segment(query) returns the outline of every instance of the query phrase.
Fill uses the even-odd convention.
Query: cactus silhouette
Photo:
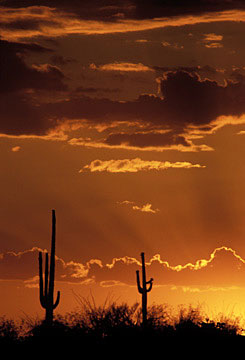
[[[45,274],[44,283],[44,290],[43,287],[43,279],[42,256],[42,252],[39,252],[39,287],[40,303],[42,307],[46,310],[46,315],[45,320],[47,324],[52,324],[53,318],[53,310],[58,306],[60,299],[60,291],[57,292],[57,298],[54,304],[54,290],[55,268],[55,251],[56,229],[56,221],[55,210],[52,210],[52,238],[51,243],[50,266],[49,270],[49,256],[46,252]]]
[[[146,281],[145,259],[143,251],[141,254],[142,262],[142,286],[140,285],[140,281],[139,270],[136,271],[137,285],[139,293],[142,294],[142,325],[145,326],[146,326],[147,322],[147,293],[151,291],[152,290],[153,282],[153,278],[152,278],[148,281]],[[147,288],[148,284],[150,286]]]

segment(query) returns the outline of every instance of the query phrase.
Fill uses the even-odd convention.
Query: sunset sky
[[[43,314],[38,297],[38,250],[50,250],[51,228],[51,210],[55,208],[57,217],[56,276],[55,290],[61,290],[61,300],[56,312],[69,311],[78,305],[77,298],[92,295],[99,304],[107,298],[130,303],[141,300],[136,285],[135,271],[140,268],[140,253],[144,250],[147,264],[147,276],[154,278],[153,289],[149,295],[149,303],[188,304],[204,304],[211,313],[229,310],[245,315],[245,65],[245,1],[193,0],[0,0],[0,152],[1,162],[0,183],[1,202],[0,213],[0,313],[15,317],[25,314]]]

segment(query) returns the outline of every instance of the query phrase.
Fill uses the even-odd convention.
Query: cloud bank
[[[49,47],[54,46],[54,38],[65,35],[125,32],[191,24],[209,23],[215,21],[245,21],[245,7],[243,1],[187,1],[184,6],[178,1],[156,1],[150,2],[133,0],[125,2],[108,0],[102,3],[96,0],[80,2],[76,0],[68,1],[52,1],[52,8],[49,1],[3,0],[1,4],[1,29],[0,51],[5,54],[0,60],[0,66],[2,74],[0,89],[2,95],[0,101],[0,136],[15,137],[41,137],[45,139],[62,139],[71,145],[99,148],[150,151],[178,150],[187,152],[213,150],[201,140],[205,135],[213,133],[227,124],[245,124],[245,87],[244,74],[238,70],[224,80],[223,84],[214,79],[219,69],[208,67],[204,70],[197,66],[169,68],[158,63],[159,59],[155,57],[156,65],[144,63],[132,53],[128,58],[116,59],[112,56],[100,63],[97,59],[87,61],[84,72],[90,75],[93,82],[96,74],[102,79],[108,77],[112,84],[116,77],[120,77],[122,83],[113,88],[108,88],[100,83],[95,85],[79,83],[71,89],[74,79],[68,79],[71,73],[66,70],[74,60],[67,54],[57,54]],[[153,82],[157,79],[158,93],[152,86],[152,93],[139,93],[132,99],[113,100],[112,91],[119,93],[127,91],[124,80],[131,76],[142,80],[143,74]],[[202,33],[198,39],[201,47],[217,48],[226,45],[226,36],[220,31],[209,30]],[[99,137],[97,132],[89,139],[71,131],[75,121],[79,126],[96,129],[104,128]],[[167,51],[182,50],[182,44],[170,38],[157,40]],[[30,60],[34,55],[46,56],[44,63],[38,63]],[[139,40],[130,40],[135,47],[135,41],[151,42],[143,38],[149,35],[145,33],[138,36]],[[99,99],[98,94],[107,96]],[[41,45],[35,44],[41,40]]]
[[[158,72],[162,71],[162,76],[158,77],[159,96],[151,94],[139,95],[135,100],[117,101],[107,98],[89,97],[83,93],[94,93],[97,89],[80,87],[80,92],[69,92],[65,76],[60,68],[52,64],[27,65],[25,58],[28,53],[48,53],[49,49],[33,43],[23,43],[11,42],[0,40],[0,46],[5,54],[5,60],[0,60],[4,75],[0,87],[2,94],[0,102],[1,109],[0,136],[40,136],[47,139],[52,138],[67,140],[69,144],[79,146],[101,148],[121,148],[131,150],[161,151],[172,149],[182,151],[207,151],[213,149],[202,143],[195,144],[195,138],[200,139],[228,124],[245,124],[245,76],[240,73],[231,79],[227,79],[224,85],[208,78],[201,78],[195,70],[190,68],[169,71],[156,67],[151,69]],[[106,130],[100,132],[100,136],[85,139],[80,136],[70,137],[70,133],[75,127],[100,128]],[[125,63],[99,65],[114,71],[140,71],[148,66],[140,64],[128,64],[125,69]],[[47,92],[52,91],[52,100],[38,96],[40,91]],[[208,39],[214,38],[213,34],[208,34]],[[63,92],[64,96],[54,95]]]
[[[245,286],[245,260],[232,249],[224,246],[214,250],[208,259],[199,259],[194,262],[181,265],[170,265],[168,261],[162,259],[158,253],[146,262],[147,274],[154,278],[155,285],[190,286]],[[92,283],[96,283],[102,286],[112,286],[116,284],[124,284],[132,286],[136,286],[135,275],[135,271],[140,269],[141,263],[137,258],[125,256],[124,257],[112,259],[111,263],[104,264],[100,259],[92,259],[84,263],[71,261],[66,262],[62,259],[56,256],[56,280],[70,283],[88,285]],[[10,252],[1,254],[0,259],[0,280],[21,280],[25,282],[26,286],[38,286],[38,251],[42,250],[38,248],[35,248],[18,253]]]
[[[39,36],[50,37],[56,37],[74,34],[99,34],[122,33],[136,31],[142,31],[160,28],[170,26],[180,26],[225,21],[244,21],[244,3],[241,1],[228,1],[222,2],[218,0],[211,1],[203,0],[196,2],[187,0],[183,6],[178,0],[174,1],[157,1],[150,2],[134,0],[125,2],[118,0],[113,2],[108,0],[101,7],[101,2],[96,0],[80,2],[76,0],[70,1],[52,1],[52,8],[49,0],[26,1],[3,0],[1,3],[2,20],[0,29],[3,37],[8,40],[30,38]]]

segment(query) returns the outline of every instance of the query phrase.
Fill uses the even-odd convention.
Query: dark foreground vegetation
[[[98,307],[85,299],[82,304],[82,309],[62,316],[57,316],[51,326],[40,320],[35,320],[27,318],[17,323],[4,317],[0,319],[0,348],[7,347],[10,351],[17,350],[17,351],[35,349],[42,351],[49,348],[56,352],[64,350],[70,352],[76,350],[83,351],[88,350],[92,353],[110,350],[118,353],[128,351],[132,353],[135,349],[150,352],[156,349],[164,351],[170,350],[174,353],[182,353],[196,349],[206,352],[213,351],[215,345],[220,354],[228,347],[242,350],[245,345],[245,337],[241,335],[242,331],[239,318],[231,320],[221,317],[217,321],[202,317],[200,309],[191,307],[187,308],[180,308],[177,315],[172,315],[166,306],[156,305],[149,307],[147,326],[142,327],[141,310],[138,304],[131,306],[124,304],[118,305],[114,303]]]

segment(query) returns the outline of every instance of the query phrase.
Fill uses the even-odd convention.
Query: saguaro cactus
[[[44,290],[43,287],[43,279],[42,256],[42,252],[39,252],[39,289],[40,301],[41,305],[46,311],[46,315],[45,320],[47,324],[52,324],[53,318],[53,310],[58,306],[60,299],[60,291],[57,292],[57,298],[54,304],[54,290],[55,268],[55,251],[56,229],[56,221],[55,210],[52,210],[52,238],[51,243],[50,266],[49,270],[49,256],[46,252],[45,274],[44,283]]]
[[[140,278],[138,269],[136,272],[137,284],[137,285],[139,293],[142,294],[142,323],[144,327],[147,323],[147,293],[151,291],[152,290],[153,282],[153,278],[152,278],[148,281],[146,281],[145,259],[143,251],[141,254],[142,262],[142,287],[140,284]],[[148,285],[148,289],[147,287]]]

